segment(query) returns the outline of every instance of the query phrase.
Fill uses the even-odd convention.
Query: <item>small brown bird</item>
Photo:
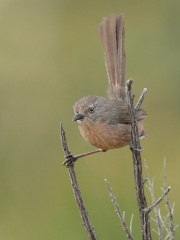
[[[111,15],[109,18],[104,18],[100,26],[100,35],[104,51],[105,63],[109,81],[109,100],[99,96],[88,96],[84,97],[75,103],[73,107],[75,115],[72,120],[77,122],[81,133],[85,140],[94,146],[104,151],[111,149],[124,147],[131,142],[131,127],[130,114],[127,101],[126,84],[126,57],[124,43],[124,17],[122,13],[118,16]],[[137,113],[138,132],[140,138],[145,136],[144,126],[143,124],[146,114],[144,110],[140,109]]]

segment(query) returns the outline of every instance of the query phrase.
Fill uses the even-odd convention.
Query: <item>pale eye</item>
[[[90,114],[94,113],[94,108],[92,107],[91,106],[88,110],[88,111]]]

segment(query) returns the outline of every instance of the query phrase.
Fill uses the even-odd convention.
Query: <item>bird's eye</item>
[[[88,109],[88,112],[92,114],[93,112],[94,114],[94,108],[92,107]]]

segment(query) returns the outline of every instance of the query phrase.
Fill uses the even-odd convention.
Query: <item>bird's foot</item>
[[[72,155],[72,154],[65,156],[66,159],[63,163],[64,166],[68,167],[73,164],[74,164],[74,163],[77,159],[77,157]]]
[[[144,150],[144,148],[140,146],[140,148],[136,146],[132,145],[132,143],[130,143],[130,148],[131,150],[135,150],[140,152]]]

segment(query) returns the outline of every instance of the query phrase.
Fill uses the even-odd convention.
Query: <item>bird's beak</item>
[[[72,118],[73,123],[75,121],[84,119],[84,115],[77,113],[79,114],[74,115],[73,120]]]

